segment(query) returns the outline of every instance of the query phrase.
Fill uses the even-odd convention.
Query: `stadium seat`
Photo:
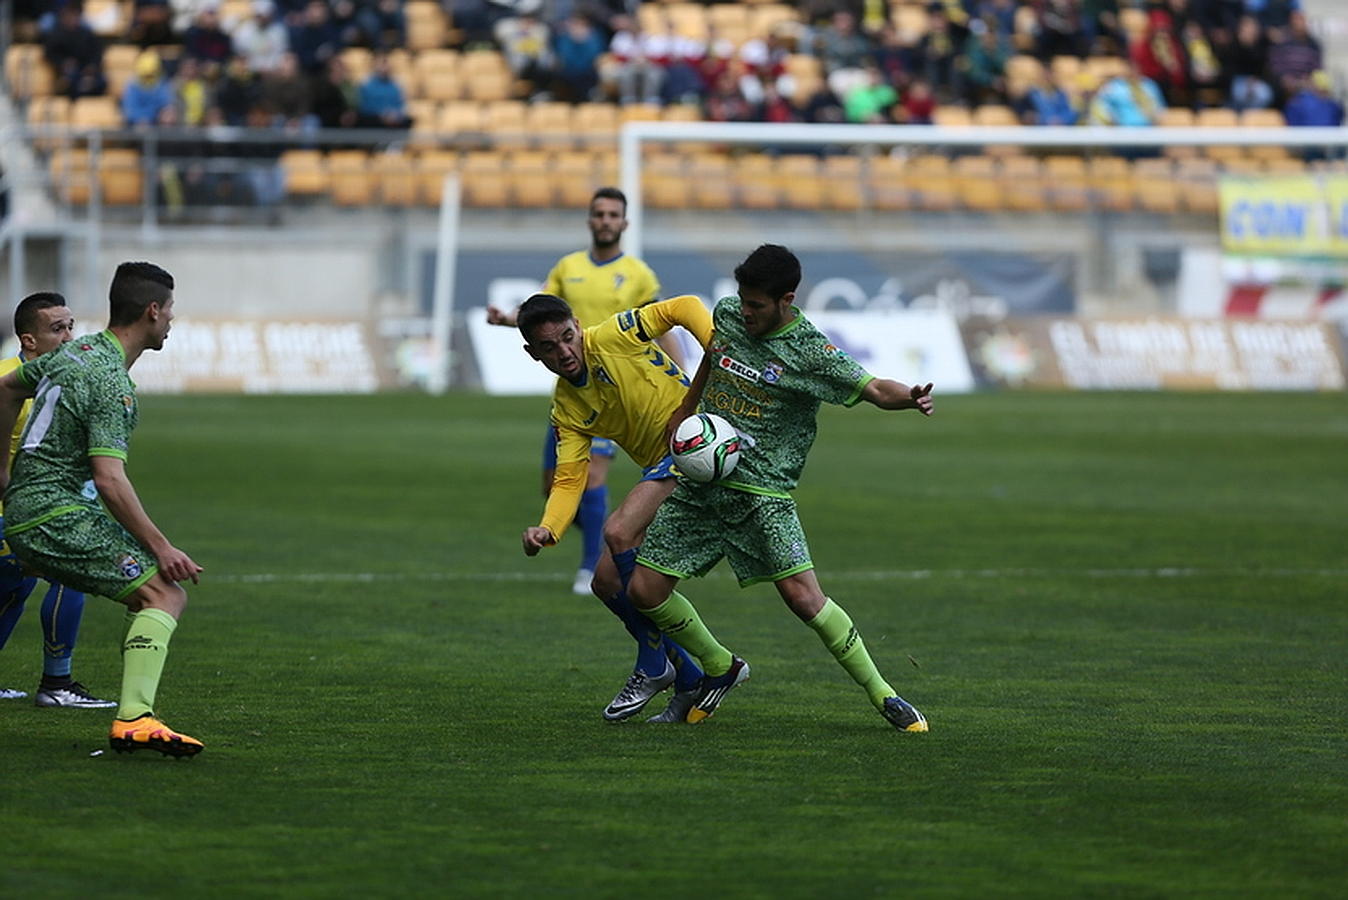
[[[1027,156],[1010,156],[1001,159],[999,168],[1002,190],[1007,208],[1019,211],[1040,211],[1048,208],[1048,202],[1044,174],[1044,166],[1038,159]]]
[[[376,154],[371,158],[370,168],[378,187],[378,195],[381,202],[386,205],[403,207],[415,205],[418,200],[417,175],[412,158],[404,153],[394,151]]]
[[[93,129],[120,129],[124,123],[121,111],[115,99],[108,96],[90,96],[77,98],[71,105],[70,124],[72,128],[84,130]]]
[[[965,208],[983,211],[1003,209],[1006,201],[1001,183],[996,170],[996,161],[991,157],[983,155],[972,155],[958,158],[953,165],[956,181],[956,189],[959,201]]]
[[[917,6],[901,6],[893,9],[891,18],[898,33],[900,43],[904,46],[915,46],[927,32],[930,26],[929,16],[924,8]]]
[[[880,155],[868,159],[863,169],[866,185],[865,195],[869,205],[878,210],[901,210],[914,208],[917,204],[913,182],[908,171],[909,160],[901,156]]]
[[[1219,160],[1219,169],[1222,174],[1245,176],[1252,176],[1264,174],[1265,168],[1261,161],[1247,157],[1234,157]]]
[[[1025,54],[1018,54],[1008,59],[1005,70],[1008,86],[1008,91],[1012,97],[1021,97],[1042,78],[1044,73],[1044,66],[1036,57]]]
[[[739,206],[750,209],[767,210],[779,208],[780,204],[774,158],[765,153],[750,151],[735,157],[731,165],[732,175]]]
[[[57,196],[69,204],[80,206],[89,203],[92,187],[92,169],[89,152],[85,148],[57,149],[52,155],[49,164],[49,168],[53,189]]]
[[[500,150],[517,149],[524,149],[529,142],[527,131],[526,104],[518,100],[499,100],[485,104],[484,125],[493,146]]]
[[[1287,126],[1282,113],[1274,109],[1260,109],[1258,110],[1246,110],[1239,115],[1239,123],[1240,127],[1261,128],[1282,128]],[[1257,160],[1269,160],[1288,159],[1290,155],[1286,147],[1279,145],[1268,145],[1264,146],[1251,146],[1246,148],[1247,156]]]
[[[751,12],[749,7],[741,4],[721,4],[706,8],[707,21],[715,30],[718,36],[725,37],[728,32],[736,31],[749,32],[751,21]]]
[[[785,23],[800,23],[800,14],[795,7],[785,3],[776,3],[770,2],[754,6],[751,11],[748,25],[750,36],[767,37]]]
[[[812,154],[785,154],[778,158],[776,165],[776,177],[780,188],[782,204],[787,208],[801,210],[818,210],[826,207],[826,182],[821,175],[819,158]]]
[[[866,184],[862,158],[852,154],[835,154],[825,157],[822,166],[822,186],[825,208],[849,211],[863,209],[866,205],[865,188]]]
[[[1044,162],[1049,204],[1054,209],[1068,211],[1077,211],[1087,209],[1090,203],[1086,164],[1080,156],[1049,156]]]
[[[935,109],[932,119],[934,125],[945,127],[969,127],[973,125],[972,115],[970,111],[960,106],[940,106]]]
[[[134,64],[141,51],[139,47],[133,45],[113,44],[104,49],[103,68],[109,96],[120,97],[129,83],[134,79]]]
[[[1126,211],[1132,209],[1134,193],[1131,172],[1127,160],[1111,156],[1091,157],[1087,164],[1088,180],[1095,203],[1100,207],[1112,211]]]
[[[130,23],[126,9],[116,0],[83,0],[83,19],[93,32],[103,38],[114,38],[126,33]]]
[[[509,192],[510,182],[505,154],[492,150],[479,150],[466,153],[463,158],[460,171],[463,203],[468,206],[481,207],[505,207],[509,205]]]
[[[620,106],[618,116],[620,126],[629,122],[650,122],[661,121],[663,117],[663,108],[660,104],[652,103],[634,103]]]
[[[570,208],[579,208],[587,206],[594,191],[599,185],[600,176],[598,154],[590,150],[561,151],[554,155],[553,162],[554,172],[557,183],[557,201],[562,206]]]
[[[643,160],[642,194],[645,202],[653,208],[678,209],[686,208],[689,204],[689,185],[685,170],[685,158],[683,154],[673,151],[657,151],[649,154]]]
[[[138,206],[144,202],[144,175],[139,151],[127,148],[105,148],[99,153],[98,172],[102,203],[114,206]]]
[[[1130,43],[1137,41],[1143,38],[1149,28],[1149,17],[1146,9],[1131,7],[1124,7],[1118,11],[1118,18],[1119,24],[1128,38]]]
[[[369,75],[372,69],[372,53],[367,47],[346,47],[338,54],[350,79],[357,84],[362,83]],[[414,81],[407,92],[409,97],[418,97],[417,86]]]
[[[460,71],[460,56],[457,51],[441,49],[429,49],[417,53],[411,64],[413,89],[408,92],[410,96],[439,101],[459,100],[465,93],[465,80]]]
[[[436,130],[439,134],[453,136],[458,143],[465,145],[484,141],[486,129],[483,105],[472,101],[450,101],[441,106]]]
[[[1305,164],[1302,160],[1288,156],[1278,158],[1268,158],[1258,160],[1265,173],[1272,176],[1293,175],[1305,175],[1307,170]]]
[[[415,142],[424,142],[432,139],[437,132],[440,114],[440,104],[430,100],[415,99],[407,101],[406,106],[407,115],[412,120],[412,124],[409,139]]]
[[[304,149],[292,149],[284,152],[279,160],[285,179],[286,195],[293,197],[304,196],[311,197],[325,194],[328,189],[328,176],[326,163],[320,151]]]
[[[618,120],[617,108],[611,104],[603,103],[582,103],[575,106],[574,117],[575,130],[586,146],[592,147],[611,143],[617,138]]]
[[[1174,173],[1174,161],[1165,157],[1138,159],[1133,165],[1133,178],[1135,197],[1139,208],[1148,212],[1173,213],[1177,211],[1179,198]]]
[[[406,24],[406,45],[408,49],[415,51],[440,48],[445,45],[448,34],[448,24],[440,4],[431,0],[408,0],[403,7]]]
[[[959,197],[950,161],[946,156],[934,153],[929,153],[910,158],[903,170],[906,185],[916,207],[931,210],[948,210],[955,206]]]
[[[705,42],[708,36],[709,26],[706,8],[698,3],[684,2],[676,2],[665,5],[665,11],[672,31],[675,35]]]
[[[348,207],[362,207],[370,205],[374,199],[376,180],[371,170],[369,154],[364,150],[333,150],[326,156],[329,176],[329,192],[334,205]]]
[[[68,126],[71,102],[65,96],[53,96],[33,98],[29,102],[25,118],[26,122],[30,127],[59,129]],[[57,138],[34,138],[34,145],[37,149],[45,150],[57,145]]]
[[[510,195],[514,206],[530,208],[545,208],[555,205],[555,188],[556,180],[552,170],[552,153],[545,150],[516,150],[507,154],[507,162],[510,181]]]
[[[420,204],[435,208],[440,205],[445,180],[448,175],[458,172],[460,168],[460,158],[457,150],[433,149],[422,152],[416,159],[413,166],[417,190],[417,197]]]
[[[538,102],[527,105],[525,126],[531,140],[542,148],[555,150],[568,148],[572,144],[574,127],[572,105],[564,102]]]
[[[692,202],[695,207],[701,209],[727,209],[732,207],[734,198],[733,183],[731,177],[731,164],[728,157],[721,153],[707,152],[693,155],[689,161],[689,180],[691,184]]]
[[[53,73],[43,57],[42,46],[35,44],[13,44],[6,51],[5,63],[6,81],[10,92],[15,98],[24,99],[49,96],[53,93],[55,79]]]
[[[1184,208],[1191,212],[1207,214],[1216,212],[1218,206],[1217,191],[1217,164],[1213,159],[1179,159],[1176,171],[1176,178]]]

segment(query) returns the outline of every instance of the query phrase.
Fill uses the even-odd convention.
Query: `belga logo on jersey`
[[[117,564],[120,571],[126,578],[133,579],[141,575],[143,570],[139,562],[133,556],[127,555]]]
[[[753,382],[760,380],[760,373],[752,368],[734,359],[728,355],[722,355],[718,362],[719,367],[745,380]]]

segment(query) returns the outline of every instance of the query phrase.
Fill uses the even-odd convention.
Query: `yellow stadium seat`
[[[70,125],[77,129],[117,129],[123,126],[123,119],[119,106],[114,98],[106,96],[79,97],[71,104]]]
[[[511,197],[515,206],[531,208],[552,207],[555,203],[555,178],[552,168],[552,155],[549,151],[521,150],[508,153],[507,160],[511,185]]]
[[[411,64],[414,89],[410,94],[427,99],[441,101],[457,100],[465,94],[465,81],[460,71],[460,56],[457,51],[441,49],[427,49],[417,54]]]
[[[351,80],[358,84],[364,81],[369,75],[372,69],[372,52],[366,47],[347,47],[339,53],[340,58],[345,69]]]
[[[916,206],[923,209],[943,210],[955,207],[958,196],[950,160],[940,154],[925,154],[910,158],[903,170],[905,181]]]
[[[825,208],[826,183],[821,174],[819,158],[809,154],[786,154],[777,159],[776,174],[783,205],[789,209],[816,210]]]
[[[444,135],[450,135],[471,141],[480,139],[486,130],[484,111],[484,105],[471,101],[451,101],[441,105],[437,125],[437,132]]]
[[[528,143],[526,112],[526,105],[523,101],[513,100],[499,100],[485,105],[484,126],[494,146],[500,149],[523,149]]]
[[[369,156],[365,150],[335,150],[328,153],[329,192],[334,204],[338,206],[360,207],[370,205],[374,197],[375,179],[371,171]]]
[[[1013,156],[1000,159],[999,170],[1006,208],[1019,211],[1036,211],[1048,209],[1048,202],[1043,165],[1038,159],[1027,156]]]
[[[5,69],[8,88],[14,97],[24,99],[51,95],[54,88],[54,76],[43,56],[43,48],[36,44],[13,44],[6,49]]]
[[[825,157],[822,166],[822,176],[825,207],[837,210],[858,210],[866,206],[865,189],[866,184],[862,157],[850,154],[835,154]]]
[[[1214,213],[1218,208],[1217,189],[1218,164],[1212,159],[1179,160],[1176,173],[1184,206],[1187,210],[1197,213]]]
[[[540,102],[527,105],[525,126],[530,138],[541,147],[549,149],[559,149],[568,148],[572,142],[574,129],[573,108],[570,104],[562,102]]]
[[[697,209],[728,209],[733,205],[734,195],[730,159],[723,154],[708,152],[693,155],[689,161],[689,180],[691,185],[692,203]]]
[[[867,160],[863,170],[867,185],[866,194],[870,205],[879,210],[899,210],[915,208],[918,204],[908,166],[909,160],[900,156],[880,155]]]
[[[467,152],[462,160],[461,173],[462,196],[465,205],[479,207],[505,207],[509,205],[509,191],[510,181],[507,171],[505,154],[491,150],[480,150]]]
[[[682,154],[672,151],[656,151],[643,160],[643,197],[646,203],[654,208],[681,209],[689,205],[689,183],[684,171],[685,159]]]
[[[1133,175],[1135,195],[1139,208],[1150,212],[1171,213],[1177,211],[1179,196],[1175,179],[1172,160],[1164,157],[1159,158],[1139,159],[1133,165]]]
[[[378,186],[379,199],[386,205],[403,207],[415,205],[418,199],[417,175],[412,158],[401,152],[377,153],[371,160],[370,168]]]
[[[450,175],[459,171],[460,159],[457,151],[440,149],[423,151],[415,160],[414,167],[418,199],[421,204],[432,207],[438,207],[441,201],[445,179]]]
[[[144,176],[139,152],[133,149],[121,148],[107,148],[99,153],[99,180],[103,203],[110,205],[131,206],[141,205],[144,200]]]
[[[103,69],[107,85],[108,96],[120,97],[129,83],[134,79],[134,64],[141,51],[139,47],[133,45],[113,44],[104,49]]]
[[[93,176],[89,152],[84,149],[59,149],[52,154],[50,162],[50,173],[54,190],[61,199],[70,204],[80,206],[88,204],[91,195]]]
[[[574,121],[576,134],[589,146],[595,146],[612,143],[616,138],[618,127],[618,119],[617,108],[611,104],[601,103],[582,103],[575,106]]]
[[[934,125],[945,127],[972,127],[973,121],[970,111],[960,106],[942,106],[935,109],[932,119]]]
[[[991,210],[1000,209],[1005,206],[1005,199],[1001,184],[996,171],[996,162],[992,157],[981,155],[959,157],[952,167],[955,175],[957,192],[961,204],[967,208],[978,210]]]
[[[326,163],[320,151],[312,150],[292,149],[284,152],[280,158],[280,164],[284,174],[286,191],[289,196],[315,196],[325,194],[328,189],[328,176]]]
[[[1126,160],[1118,157],[1102,156],[1092,158],[1087,162],[1088,180],[1096,205],[1112,211],[1125,211],[1133,208],[1133,196],[1132,174]]]
[[[558,189],[557,199],[559,204],[566,207],[587,207],[594,190],[598,187],[601,176],[598,154],[590,150],[559,151],[553,158],[554,171]]]
[[[1089,195],[1086,164],[1080,156],[1051,156],[1044,160],[1044,168],[1048,191],[1049,205],[1055,209],[1072,211],[1083,210],[1089,207]]]
[[[776,209],[780,206],[773,158],[765,153],[750,152],[737,157],[732,164],[732,173],[739,200],[739,206],[750,209]]]
[[[406,23],[406,45],[410,50],[418,51],[443,47],[448,36],[448,24],[444,13],[440,5],[432,0],[410,0],[403,6]]]

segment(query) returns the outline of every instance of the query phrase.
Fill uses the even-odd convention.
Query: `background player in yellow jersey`
[[[520,307],[518,322],[528,353],[559,377],[553,395],[552,424],[558,444],[556,476],[540,523],[523,531],[523,549],[530,557],[560,538],[574,516],[587,480],[592,438],[612,438],[643,468],[642,476],[604,525],[606,552],[602,554],[593,582],[595,592],[624,624],[639,646],[635,669],[603,715],[610,720],[625,719],[639,712],[651,698],[673,684],[676,690],[666,710],[650,721],[684,722],[703,673],[687,654],[633,607],[625,589],[635,567],[637,550],[658,506],[674,490],[675,478],[666,441],[666,426],[673,411],[683,402],[689,382],[681,367],[654,345],[654,339],[678,324],[689,330],[705,348],[711,334],[711,317],[697,296],[680,296],[622,312],[583,330],[565,302],[549,294],[536,294]]]
[[[619,312],[657,300],[661,289],[655,274],[644,262],[623,252],[620,241],[627,226],[625,194],[615,187],[602,187],[595,192],[588,207],[587,222],[591,235],[590,248],[563,256],[548,274],[542,291],[565,301],[583,329],[600,323]],[[600,438],[593,443],[587,485],[580,502],[578,519],[583,535],[582,557],[573,588],[578,595],[590,592],[592,578],[602,550],[602,530],[608,507],[607,472],[615,450],[611,441]],[[545,445],[543,468],[543,495],[549,494],[556,465],[556,446],[550,429]],[[515,327],[518,316],[488,306],[489,323]],[[681,364],[676,342],[667,339],[661,343],[665,353]]]
[[[46,593],[40,612],[43,640],[43,672],[34,703],[41,707],[108,708],[118,705],[113,701],[98,699],[71,675],[72,658],[84,607],[84,593],[53,582]],[[21,349],[16,356],[0,361],[0,377],[23,363],[53,350],[74,337],[74,318],[61,293],[39,292],[24,298],[14,310],[14,327]],[[0,648],[4,647],[23,611],[27,599],[36,585],[37,578],[25,577],[19,564],[6,543],[0,542]],[[11,437],[11,461],[14,456],[31,404],[25,403]],[[28,693],[18,689],[0,688],[0,699],[23,699]],[[3,527],[3,517],[0,513],[0,531]]]

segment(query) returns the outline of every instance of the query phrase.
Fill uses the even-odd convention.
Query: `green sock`
[[[882,710],[885,698],[897,695],[894,690],[879,673],[846,611],[827,597],[826,602],[820,612],[807,623],[818,635],[830,652],[848,673],[867,693],[873,705]]]
[[[123,633],[123,637],[119,642],[119,651],[124,657],[125,649],[125,633],[129,631],[138,613],[128,608],[124,612]]]
[[[722,675],[729,671],[734,655],[717,641],[702,621],[696,610],[686,598],[676,591],[665,602],[654,608],[641,611],[667,635],[681,645],[700,662],[705,673],[711,676]]]
[[[117,719],[130,720],[153,711],[155,697],[162,672],[169,642],[178,622],[170,615],[159,609],[145,609],[134,615],[123,646],[123,681]]]

